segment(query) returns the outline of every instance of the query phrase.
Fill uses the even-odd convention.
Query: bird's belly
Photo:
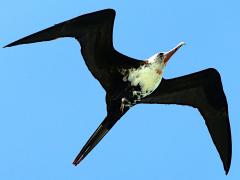
[[[143,69],[137,70],[130,72],[127,78],[127,80],[132,84],[130,85],[134,87],[138,87],[137,89],[132,92],[134,96],[137,96],[139,100],[140,99],[143,98],[152,93],[159,85],[162,79],[162,72],[163,71],[154,69],[148,68],[150,69]]]
[[[162,79],[162,75],[161,77],[148,79],[149,78],[145,77],[141,80],[140,81],[136,80],[135,84],[137,81],[139,88],[140,86],[140,90],[137,90],[133,91],[133,94],[138,96],[139,98],[143,98],[151,94],[159,85]]]

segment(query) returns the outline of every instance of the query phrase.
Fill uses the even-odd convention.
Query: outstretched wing
[[[75,18],[55,25],[51,27],[28,36],[7,45],[4,47],[9,47],[24,44],[53,40],[58,38],[67,37],[74,37],[80,42],[81,46],[81,52],[86,64],[91,72],[95,78],[99,80],[102,85],[105,89],[108,85],[108,81],[110,74],[108,68],[114,61],[112,57],[116,53],[113,47],[112,36],[115,13],[114,9],[107,9],[83,15]]]
[[[231,133],[229,120],[228,113],[228,107],[225,95],[223,89],[220,76],[218,72],[214,69],[207,69],[202,71],[181,77],[176,78],[167,80],[163,80],[157,89],[149,96],[142,100],[142,103],[174,104],[184,105],[188,105],[197,108],[200,112],[204,119],[210,134],[215,145],[221,158],[226,174],[228,173],[230,167],[231,161],[232,148],[231,139]]]

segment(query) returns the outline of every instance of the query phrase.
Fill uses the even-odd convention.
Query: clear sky
[[[187,45],[180,49],[167,65],[164,77],[171,78],[184,75],[211,67],[215,68],[221,73],[224,89],[228,100],[233,142],[233,152],[232,165],[228,176],[225,175],[221,161],[202,118],[197,110],[190,107],[184,107],[173,105],[138,105],[130,110],[78,167],[74,167],[71,163],[84,144],[106,115],[105,98],[105,93],[98,82],[93,78],[83,61],[78,43],[73,39],[66,38],[48,42],[14,47],[0,50],[0,137],[1,141],[0,156],[0,178],[6,180],[113,180],[133,179],[196,180],[226,180],[235,180],[240,178],[240,133],[239,102],[240,98],[239,73],[240,60],[239,56],[240,28],[239,21],[240,13],[239,9],[240,4],[238,0],[210,0],[192,1],[188,0],[174,1],[163,0],[133,1],[109,1],[91,0],[87,1],[71,0],[66,1],[52,0],[33,1],[29,0],[7,0],[1,1],[0,22],[0,47],[20,38],[58,23],[85,13],[107,8],[113,8],[117,12],[114,29],[114,45],[117,50],[129,56],[141,59],[145,59],[159,51],[168,51],[181,41],[185,41]]]

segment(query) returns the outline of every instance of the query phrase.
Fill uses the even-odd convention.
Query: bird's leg
[[[123,112],[124,111],[126,98],[122,98],[121,101],[120,111]]]
[[[134,103],[136,103],[136,102],[141,100],[141,96],[139,92],[140,91],[133,91],[132,94],[134,98],[135,96],[135,100]]]
[[[121,101],[120,111],[123,112],[126,106],[127,107],[131,107],[132,105],[132,104],[128,99],[124,98],[122,98]]]

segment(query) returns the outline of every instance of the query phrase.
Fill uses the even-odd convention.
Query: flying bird
[[[18,45],[52,40],[64,37],[70,37],[74,38],[80,43],[82,56],[89,70],[92,74],[99,82],[106,92],[107,115],[105,118],[86,143],[73,162],[74,165],[78,165],[128,110],[134,106],[141,103],[146,104],[173,104],[190,106],[197,108],[205,121],[206,125],[222,161],[226,174],[230,169],[232,149],[230,124],[229,122],[227,101],[223,89],[220,76],[217,70],[211,68],[180,77],[169,79],[163,79],[164,70],[168,61],[185,43],[180,43],[170,51],[166,52],[160,52],[144,60],[135,59],[122,54],[114,49],[112,38],[115,13],[114,9],[106,9],[80,16],[53,26],[28,36],[9,44],[4,47],[9,47]]]

